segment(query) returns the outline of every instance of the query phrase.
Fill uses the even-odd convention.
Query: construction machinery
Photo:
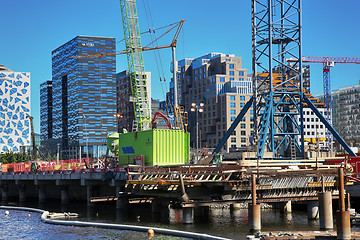
[[[320,120],[351,156],[356,156],[351,149],[319,111],[310,99],[306,96],[303,81],[303,60],[302,51],[301,0],[288,1],[282,0],[271,1],[265,0],[252,0],[252,60],[253,96],[241,111],[220,142],[213,152],[213,157],[217,154],[238,123],[252,104],[253,108],[254,133],[253,137],[256,148],[256,159],[264,160],[264,153],[269,152],[272,157],[293,157],[292,153],[295,146],[297,155],[302,157],[304,153],[304,127],[303,108],[306,103]],[[288,64],[287,59],[296,59],[293,64]],[[351,60],[342,58],[341,62],[346,62]],[[318,59],[319,62],[327,59]],[[331,68],[331,63],[326,65]],[[329,68],[325,68],[328,73]],[[327,62],[331,61],[331,57]]]
[[[136,5],[136,0],[120,0],[123,26],[126,49],[129,71],[132,93],[132,98],[134,109],[134,118],[133,131],[116,135],[109,138],[108,143],[109,149],[118,149],[115,153],[118,157],[120,165],[136,164],[157,165],[176,165],[186,163],[189,159],[189,134],[181,130],[166,129],[162,130],[156,129],[151,129],[152,122],[150,118],[151,112],[148,96],[147,81],[144,68],[143,51],[141,44]],[[180,21],[177,32],[172,42],[169,46],[174,49],[183,21]],[[158,116],[162,116],[167,122],[169,128],[171,128],[170,122],[164,114],[157,113],[154,119]],[[165,48],[163,47],[152,48],[154,49]],[[175,55],[173,53],[173,60]]]
[[[47,160],[45,156],[39,149],[36,145],[35,136],[34,128],[33,123],[33,117],[29,115],[27,115],[26,118],[28,118],[30,122],[31,133],[31,137],[32,155],[32,161],[36,161],[38,160],[37,153],[39,153],[41,157],[44,161]]]

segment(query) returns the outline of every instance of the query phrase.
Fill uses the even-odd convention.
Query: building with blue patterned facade
[[[30,73],[26,72],[14,72],[0,64],[0,154],[8,151],[19,152],[21,146],[30,145],[30,124],[27,116],[31,114],[30,105]]]
[[[115,51],[115,38],[103,37],[78,36],[57,48],[52,53],[52,68],[53,110],[53,139],[61,141],[61,151],[63,158],[79,158],[80,154],[83,157],[100,157],[105,154],[107,134],[112,133],[116,131],[116,118],[113,116],[116,112],[116,63],[115,56],[100,58],[68,58],[72,56],[89,55]]]

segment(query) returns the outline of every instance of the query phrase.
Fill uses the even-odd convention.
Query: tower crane
[[[332,108],[331,85],[330,78],[330,69],[335,66],[335,63],[353,63],[360,64],[360,58],[352,57],[319,57],[307,56],[303,56],[302,58],[302,62],[305,63],[322,63],[323,65],[323,77],[324,97],[324,101],[326,105],[326,118],[329,123],[332,123],[332,116],[331,112]],[[332,134],[330,134],[330,131],[327,131],[327,139],[328,149],[332,151]],[[298,60],[296,59],[289,59],[288,62],[298,62]]]
[[[168,48],[172,48],[177,46],[177,39],[180,33],[185,20],[181,20],[181,21],[169,25],[169,26],[173,26],[165,32],[160,36],[155,39],[144,47],[140,47],[143,52],[146,51],[162,49]],[[125,49],[127,50],[118,51],[114,52],[100,53],[88,55],[84,55],[72,56],[68,58],[101,58],[105,57],[118,55],[127,54],[129,53],[130,49]],[[176,31],[174,36],[170,44],[153,47],[150,47],[151,45],[152,44],[170,32],[175,29],[176,27]]]

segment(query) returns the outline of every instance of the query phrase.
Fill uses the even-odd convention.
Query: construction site
[[[284,211],[291,212],[291,202],[307,204],[308,219],[320,219],[320,230],[333,230],[335,217],[337,239],[352,239],[351,222],[356,216],[350,205],[350,200],[360,196],[360,159],[358,148],[348,144],[333,126],[332,114],[333,110],[330,82],[330,69],[340,63],[360,64],[360,58],[338,57],[317,57],[303,56],[302,41],[302,17],[301,0],[285,1],[252,0],[252,68],[250,74],[242,67],[240,58],[225,54],[209,54],[199,58],[180,62],[176,60],[177,40],[185,20],[172,25],[166,33],[175,30],[171,44],[154,47],[150,44],[142,47],[136,0],[120,0],[125,47],[123,51],[69,56],[74,64],[90,58],[97,61],[118,55],[127,55],[128,69],[121,76],[118,98],[126,99],[117,107],[115,133],[107,133],[107,155],[98,159],[93,156],[83,157],[84,152],[73,152],[68,146],[68,160],[47,161],[38,159],[34,136],[32,136],[33,158],[31,162],[3,164],[0,179],[2,201],[18,196],[20,203],[29,198],[36,198],[43,203],[49,198],[60,199],[62,204],[68,204],[72,201],[86,201],[88,208],[100,202],[116,201],[116,208],[123,209],[133,204],[150,204],[153,213],[163,208],[183,209],[182,223],[191,225],[194,221],[194,208],[206,209],[215,205],[229,205],[234,209],[240,204],[248,204],[249,232],[261,231],[261,203],[277,204]],[[142,52],[170,48],[172,52],[172,83],[165,109],[170,111],[152,112],[148,75],[146,71]],[[308,64],[323,63],[324,94],[321,100],[311,94]],[[340,202],[338,210],[333,218],[333,200]],[[234,70],[244,84],[233,83]],[[199,117],[204,111],[209,114],[214,112],[211,118]],[[219,86],[212,94],[210,85]],[[305,239],[316,239],[314,234]],[[33,117],[28,116],[32,126]],[[203,85],[199,83],[202,77]],[[244,93],[241,99],[239,93]]]

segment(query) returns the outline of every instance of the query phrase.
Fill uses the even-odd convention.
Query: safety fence
[[[90,158],[84,158],[80,159],[63,160],[55,161],[37,161],[17,163],[2,164],[2,172],[4,173],[8,172],[9,173],[24,173],[43,172],[47,172],[68,171],[72,171],[74,172],[79,171],[79,172],[86,169],[91,168],[90,164]]]

